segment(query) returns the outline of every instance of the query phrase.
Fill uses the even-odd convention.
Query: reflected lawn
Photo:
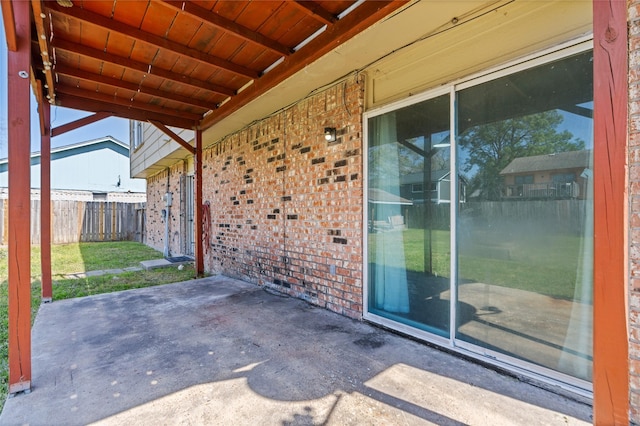
[[[583,238],[577,236],[553,234],[525,234],[518,235],[501,233],[494,231],[477,231],[472,234],[460,235],[460,253],[458,261],[460,282],[480,282],[488,284],[520,289],[563,299],[574,300],[579,266],[579,255]],[[450,231],[437,230],[431,231],[431,244],[429,244],[429,233],[421,229],[407,229],[393,232],[394,236],[403,240],[405,265],[391,265],[416,272],[424,272],[430,260],[432,264],[432,273],[439,276],[450,276]],[[376,262],[376,244],[377,234],[369,234],[369,262]],[[430,259],[423,254],[428,252],[430,246],[433,254]],[[591,304],[591,299],[582,301]]]

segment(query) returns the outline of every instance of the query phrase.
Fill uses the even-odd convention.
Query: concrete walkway
[[[66,279],[75,279],[112,274],[112,275],[121,274],[125,272],[133,272],[142,271],[144,267],[129,267],[123,268],[90,271],[67,274],[63,276]]]
[[[402,425],[423,424],[452,425],[589,425],[592,408],[362,322],[354,321],[296,299],[273,294],[250,284],[219,276],[186,282],[42,304],[33,328],[33,392],[9,398],[0,417],[1,425],[133,425],[183,424],[188,425],[271,425],[354,424]]]
[[[187,259],[178,261],[164,258],[160,259],[156,259],[141,261],[139,267],[134,266],[132,267],[112,269],[98,270],[83,272],[72,273],[63,275],[64,279],[76,279],[96,276],[100,276],[109,274],[114,275],[121,274],[127,272],[136,272],[144,270],[150,270],[154,269],[188,264],[194,262],[190,259]]]

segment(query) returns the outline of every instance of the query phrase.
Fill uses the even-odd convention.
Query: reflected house
[[[404,229],[406,224],[405,216],[407,207],[413,205],[413,202],[410,200],[377,188],[369,188],[368,192],[369,196],[368,200],[370,217],[369,224],[369,230],[377,232],[383,231]]]
[[[579,150],[549,154],[515,158],[499,173],[504,179],[504,197],[518,199],[585,199],[587,178],[590,174],[590,164],[591,150]]]
[[[400,178],[400,195],[404,198],[411,200],[415,204],[423,204],[428,198],[431,203],[438,204],[451,203],[451,174],[449,170],[436,170],[431,173],[431,179],[425,183],[423,172],[409,174],[405,175]],[[466,200],[466,193],[467,181],[461,176],[459,176],[459,191],[458,196],[462,203]]]

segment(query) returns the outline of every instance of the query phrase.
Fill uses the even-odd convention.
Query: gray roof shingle
[[[590,162],[591,150],[581,150],[579,151],[573,151],[516,158],[509,163],[500,173],[501,175],[540,171],[580,168],[589,168]]]

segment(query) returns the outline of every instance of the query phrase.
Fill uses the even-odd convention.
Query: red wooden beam
[[[54,61],[53,60],[52,52],[49,45],[51,37],[49,30],[49,25],[46,16],[43,12],[42,7],[42,0],[31,0],[31,4],[33,12],[34,24],[37,35],[38,51],[40,52],[40,56],[39,60],[49,65],[43,69],[47,88],[47,92],[50,99],[55,100],[55,89],[54,78],[51,69],[51,65]]]
[[[191,2],[179,1],[172,1],[164,0],[163,4],[181,12],[196,18],[206,24],[221,29],[226,32],[231,33],[242,39],[256,44],[266,48],[280,55],[287,56],[291,54],[292,50],[276,41],[224,17],[219,14],[199,6]]]
[[[50,136],[53,137],[75,130],[79,128],[106,118],[113,116],[113,114],[106,112],[99,112],[94,114],[54,128],[50,132]],[[50,123],[47,123],[47,127],[50,128]]]
[[[102,50],[92,48],[60,39],[54,39],[52,42],[54,49],[76,54],[80,56],[112,64],[121,66],[128,69],[165,79],[178,84],[185,85],[204,91],[227,96],[235,96],[235,91],[233,89],[194,78],[158,67],[154,66],[150,67],[149,64],[105,52]]]
[[[194,230],[195,236],[195,261],[196,277],[201,277],[204,273],[204,244],[209,244],[209,241],[204,241],[203,236],[203,210],[202,187],[202,175],[203,171],[202,162],[202,148],[203,144],[202,137],[202,130],[196,130],[195,139],[196,140],[194,168],[195,168],[195,218]]]
[[[13,8],[15,23],[17,50],[8,52],[8,106],[8,144],[9,228],[8,259],[8,318],[9,386],[9,392],[14,393],[31,389],[31,334],[30,219],[30,84],[29,76],[30,66],[30,20],[29,13],[30,3],[25,1],[13,1]]]
[[[15,20],[14,13],[11,0],[1,0],[0,4],[2,11],[3,21],[5,32],[6,39],[8,50],[13,52],[17,51],[17,38],[15,24]]]
[[[43,122],[45,127],[41,137],[40,179],[41,179],[40,189],[41,209],[41,239],[40,243],[41,251],[41,294],[43,303],[52,301],[52,282],[51,259],[51,177],[50,169],[51,159],[50,104],[47,102],[42,102],[39,106],[39,113]]]
[[[33,68],[30,77],[30,83],[35,92],[35,96],[37,104],[40,105],[44,102],[43,97],[43,84],[41,80],[36,80],[34,75]],[[49,124],[45,122],[44,115],[40,112],[38,116],[39,120],[39,126],[40,134],[44,135],[48,128]]]
[[[593,372],[594,410],[594,425],[625,425],[629,423],[629,382],[627,309],[626,296],[628,281],[626,250],[628,246],[626,239],[628,223],[626,194],[627,188],[628,89],[627,14],[627,2],[616,0],[593,0],[594,59],[594,291]]]
[[[186,105],[195,106],[203,109],[202,114],[214,108],[216,106],[208,101],[202,100],[188,96],[182,96],[174,93],[145,86],[139,83],[133,83],[119,79],[92,73],[60,64],[55,67],[55,75],[61,75],[97,84],[110,86],[114,89],[113,94],[116,95],[118,89],[123,89],[134,92],[144,93],[168,101],[175,101]]]
[[[325,24],[330,25],[336,22],[338,19],[325,9],[318,4],[312,1],[293,1],[291,3],[298,7],[302,11],[312,17]]]
[[[335,48],[358,34],[384,17],[406,4],[408,0],[390,0],[386,1],[366,1],[342,19],[330,26],[321,34],[295,53],[285,58],[277,67],[277,71],[265,74],[251,85],[207,116],[200,122],[200,128],[204,130],[212,126],[241,108],[294,74],[301,70],[309,64],[335,49]]]
[[[181,118],[167,114],[159,114],[133,108],[129,108],[111,103],[106,101],[97,101],[63,93],[58,93],[56,100],[56,105],[79,110],[97,112],[108,112],[115,116],[141,121],[157,120],[174,127],[189,129],[193,129],[197,123],[196,121]]]
[[[182,138],[170,129],[160,122],[156,121],[150,121],[152,124],[179,144],[186,149],[192,154],[195,154],[195,148]]]
[[[124,98],[120,97],[116,97],[103,93],[98,93],[93,91],[85,90],[74,87],[58,84],[57,88],[58,94],[66,94],[80,98],[112,104],[127,108],[168,115],[189,120],[196,121],[202,117],[202,114],[191,113],[158,106],[152,104]]]

